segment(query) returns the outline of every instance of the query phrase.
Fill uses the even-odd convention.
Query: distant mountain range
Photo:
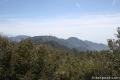
[[[19,42],[19,41],[29,38],[31,36],[21,35],[17,35],[19,36],[12,37],[8,37],[10,40]]]
[[[20,36],[13,37],[9,37],[9,39],[11,39],[13,41],[17,41],[17,42],[22,40],[25,39],[30,38],[33,42],[35,44],[46,44],[52,46],[52,47],[61,48],[74,49],[78,51],[89,51],[87,50],[92,51],[97,51],[108,50],[109,49],[107,45],[103,44],[100,44],[85,40],[85,41],[79,39],[75,37],[71,37],[67,39],[61,39],[54,36],[36,36],[32,37],[24,35],[18,35]]]

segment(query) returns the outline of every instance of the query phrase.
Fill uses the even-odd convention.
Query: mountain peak
[[[14,37],[9,37],[9,39],[11,39],[13,41],[17,41],[18,42],[22,40],[30,37],[30,36],[23,35],[19,35]]]
[[[42,44],[42,43],[51,45],[55,47],[55,46],[60,47],[64,48],[63,47],[63,46],[70,49],[75,49],[79,51],[87,51],[88,50],[93,51],[108,50],[108,46],[104,45],[103,45],[89,41],[84,41],[79,39],[75,37],[71,37],[67,39],[63,39],[53,36],[37,36],[31,37],[23,35],[19,35],[21,36],[12,37],[11,40],[18,41],[28,38],[29,38],[36,44]]]
[[[66,40],[81,40],[75,37],[70,37]]]

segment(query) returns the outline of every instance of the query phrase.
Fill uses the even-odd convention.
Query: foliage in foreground
[[[120,76],[120,55],[116,53],[116,54],[105,51],[101,52],[81,52],[76,54],[76,53],[62,49],[57,49],[44,45],[35,45],[29,40],[25,40],[18,43],[12,42],[3,37],[0,37],[0,80],[89,80],[93,77],[91,76]]]
[[[108,76],[106,77],[113,76],[120,76],[120,62],[119,45],[116,46],[118,47],[114,49],[116,50],[110,49],[114,52],[105,51],[99,52],[84,52],[76,53],[78,52],[69,51],[62,49],[53,48],[49,46],[45,45],[36,45],[31,42],[31,40],[24,40],[18,43],[10,41],[7,39],[3,37],[0,37],[0,80],[91,80],[92,76]],[[119,42],[119,39],[116,41]],[[111,43],[109,43],[110,45],[111,47]]]

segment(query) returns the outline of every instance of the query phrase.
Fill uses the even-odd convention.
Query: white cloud
[[[116,3],[116,0],[113,0],[112,3],[113,7]]]
[[[6,34],[12,34],[17,35],[22,34],[34,36],[35,35],[52,35],[57,36],[63,38],[67,38],[71,36],[74,36],[84,40],[88,40],[96,42],[101,42],[106,43],[106,39],[113,37],[115,32],[116,32],[116,27],[120,26],[120,15],[118,14],[114,15],[89,15],[81,16],[78,18],[63,18],[65,17],[59,18],[52,18],[44,20],[38,19],[7,19],[7,20],[3,22],[1,20],[0,25],[0,32],[2,32]]]
[[[112,6],[115,6],[119,1],[120,0],[112,0]]]
[[[80,8],[80,3],[76,2],[75,5],[77,8]]]

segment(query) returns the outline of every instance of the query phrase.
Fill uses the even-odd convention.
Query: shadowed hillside
[[[49,45],[53,47],[65,48],[70,49],[76,49],[78,51],[96,51],[109,50],[109,48],[104,44],[100,44],[88,41],[84,41],[74,37],[71,37],[67,39],[62,39],[52,36],[33,36],[35,37],[21,36],[20,37],[18,36],[16,37],[10,37],[10,39],[14,41],[18,41],[29,38],[34,42],[32,43],[39,44],[45,44]]]

